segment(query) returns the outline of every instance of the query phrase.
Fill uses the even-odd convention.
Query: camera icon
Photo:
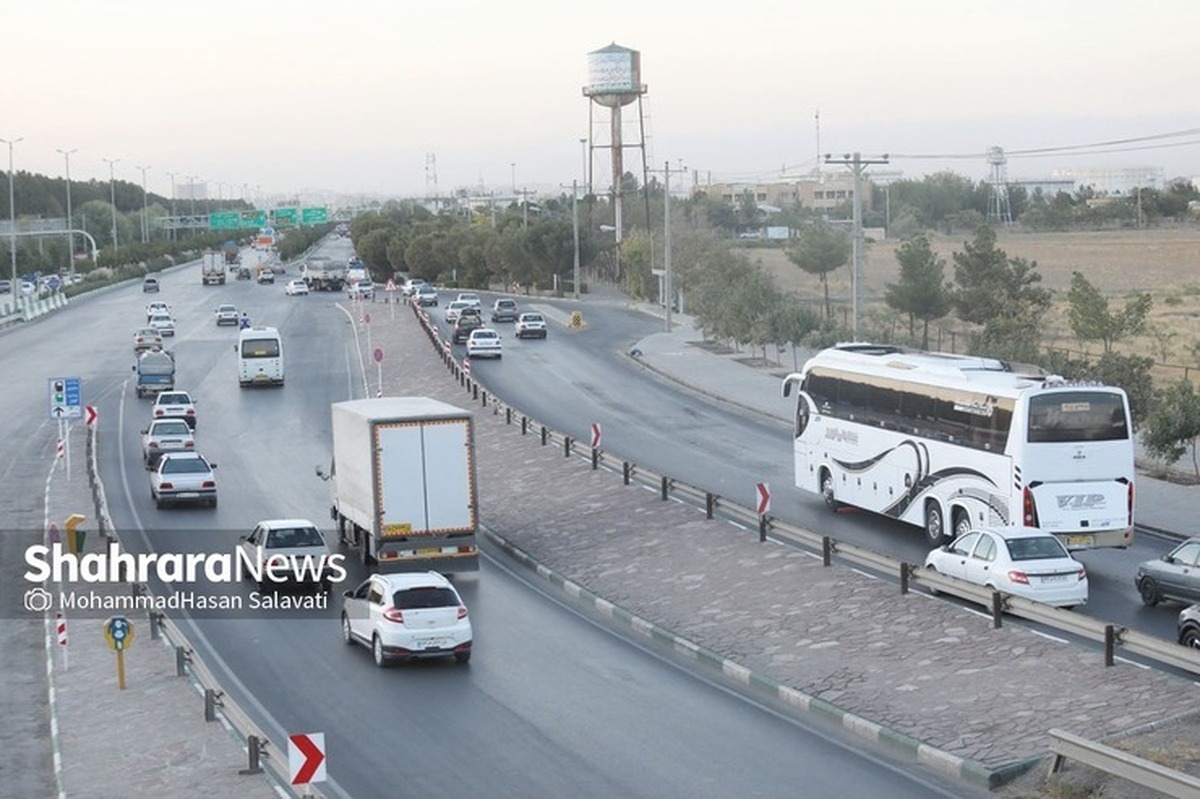
[[[36,587],[30,589],[25,592],[23,599],[24,608],[28,611],[38,613],[49,610],[53,604],[53,595],[45,589],[41,587]]]

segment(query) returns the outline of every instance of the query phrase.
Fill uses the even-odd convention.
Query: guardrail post
[[[623,484],[627,486],[630,484],[631,478],[631,464],[627,461],[623,461]]]
[[[591,450],[591,456],[592,470],[597,470],[599,463],[599,452],[597,448],[593,447]]]
[[[180,645],[175,645],[176,676],[181,677],[187,676],[187,666],[190,661],[190,656],[186,649]]]
[[[1114,665],[1114,652],[1117,638],[1115,626],[1109,623],[1104,629],[1104,660],[1106,668]]]
[[[766,541],[767,537],[768,517],[764,514],[759,516],[759,542],[761,543]]]
[[[479,393],[478,384],[471,380],[471,387],[472,395],[473,399],[479,399]]]
[[[506,421],[506,425],[512,425],[512,411],[511,407],[506,407],[505,410]]]
[[[268,743],[265,739],[261,739],[255,735],[248,735],[247,739],[248,767],[245,769],[239,770],[239,774],[246,775],[258,774],[262,772],[260,759],[267,756],[265,749]]]
[[[160,622],[162,614],[156,611],[150,611],[148,614],[149,627],[151,640],[158,640],[160,637]]]
[[[823,566],[828,567],[831,565],[831,559],[833,547],[833,543],[831,537],[827,536],[823,536],[822,541],[822,558]]]
[[[548,439],[548,430],[545,426],[541,426],[541,445],[546,446]]]
[[[216,690],[211,688],[204,688],[204,717],[206,722],[216,721],[216,708],[218,704],[218,695]]]
[[[711,521],[714,517],[715,501],[715,495],[710,492],[706,492],[706,519]]]
[[[669,483],[668,485],[669,478],[666,476],[661,476],[661,483],[660,492],[662,501],[667,501],[669,492]]]
[[[993,628],[998,629],[1002,627],[1003,605],[1003,599],[999,591],[993,591],[991,607],[993,620]]]
[[[564,446],[564,457],[570,457],[571,451],[571,440],[569,436],[564,436],[563,442]]]
[[[902,595],[909,593],[909,579],[913,565],[901,561],[900,566],[900,590]]]
[[[522,416],[521,419],[521,433],[523,436],[527,434],[528,422],[528,417]]]

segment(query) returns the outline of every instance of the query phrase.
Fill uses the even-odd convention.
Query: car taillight
[[[194,409],[187,409],[185,414],[190,416],[195,414],[195,413]]]
[[[1025,526],[1030,527],[1039,527],[1038,517],[1035,500],[1031,490],[1029,486],[1025,486],[1023,490],[1023,517]]]
[[[404,623],[403,612],[393,607],[389,607],[384,610],[382,614],[386,620],[397,623]]]
[[[159,446],[157,442],[152,441],[148,443],[148,448],[153,449],[158,447]]]
[[[1080,581],[1086,580],[1087,578],[1086,568],[1081,565],[1077,572],[1077,580]]]
[[[162,489],[173,489],[173,484],[170,482],[162,482],[159,487]]]
[[[159,417],[163,416],[163,412],[164,413],[162,409],[155,409],[155,417]]]
[[[206,480],[202,482],[202,488],[215,488],[216,486],[215,481],[211,480]]]
[[[457,609],[457,619],[460,620],[466,618],[468,614],[468,610],[465,605],[459,605]]]
[[[1134,485],[1132,481],[1130,481],[1127,487],[1127,522],[1131,527],[1134,523]]]
[[[1029,580],[1027,574],[1021,571],[1011,570],[1006,574],[1009,580],[1014,583],[1029,585]]]
[[[192,440],[186,440],[184,446],[187,448],[193,448],[194,446],[194,441]]]

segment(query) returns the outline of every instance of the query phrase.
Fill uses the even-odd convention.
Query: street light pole
[[[175,195],[176,192],[175,183],[176,172],[167,172],[171,182],[170,208],[171,218],[171,234],[172,240],[176,240],[176,230],[178,223],[176,216]]]
[[[18,293],[20,286],[17,280],[17,268],[14,183],[13,150],[15,144],[23,141],[23,136],[12,140],[0,139],[4,143],[8,145],[9,155],[9,194],[10,216],[10,247],[12,271],[12,295],[14,300],[20,296]]]
[[[112,209],[112,237],[114,253],[114,260],[119,250],[118,239],[117,216],[117,211],[115,203],[115,164],[122,159],[113,159],[103,158],[101,159],[110,165],[110,198]]]
[[[189,184],[190,214],[189,227],[194,224],[196,211],[195,206],[195,182],[198,176],[190,175],[188,177]],[[192,232],[194,233],[194,228],[192,228]]]
[[[73,276],[75,271],[74,266],[73,227],[73,221],[71,197],[71,187],[69,163],[69,155],[77,151],[77,148],[67,150],[56,148],[56,151],[64,155],[66,167],[66,203],[68,240],[69,244],[68,249],[68,273]]]
[[[581,177],[585,189],[585,193],[590,194],[590,183],[588,166],[587,147],[587,138],[580,138],[582,162],[583,166]]]
[[[152,167],[146,166],[135,167],[140,170],[142,175],[143,201],[143,205],[141,218],[142,238],[142,244],[148,243],[149,237],[147,201],[146,172]]]
[[[574,254],[573,265],[574,269],[573,276],[573,299],[580,300],[580,238],[577,199],[578,191],[577,181],[573,181],[572,186],[572,208],[573,220]]]

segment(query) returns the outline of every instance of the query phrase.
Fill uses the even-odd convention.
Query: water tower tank
[[[598,104],[607,107],[619,107],[633,103],[644,90],[641,82],[640,52],[613,44],[588,54],[588,84],[584,89],[584,94]]]

